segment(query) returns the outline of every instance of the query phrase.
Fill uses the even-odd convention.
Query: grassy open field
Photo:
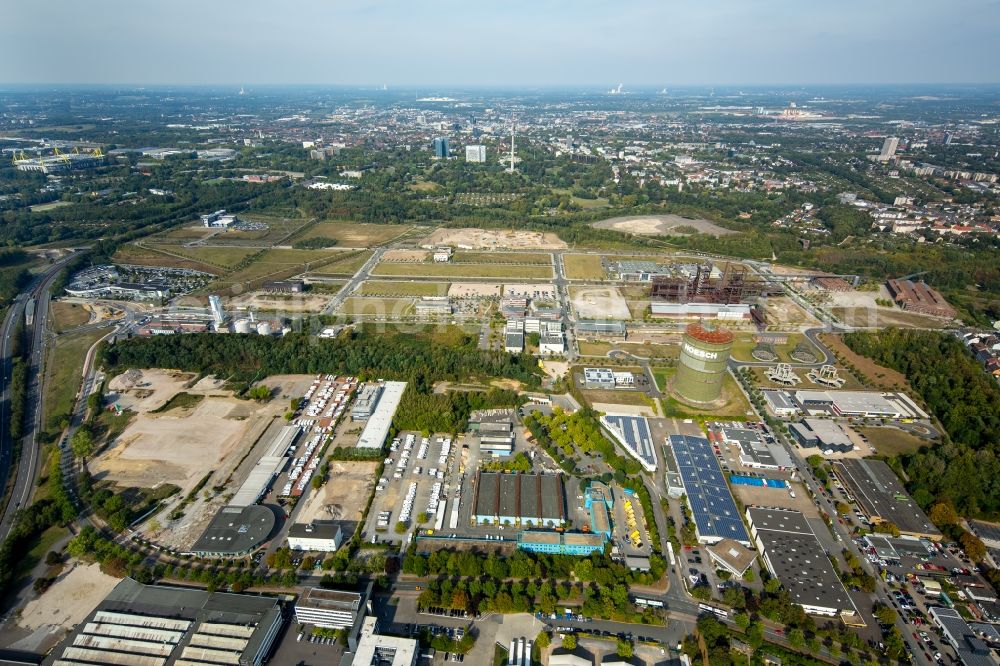
[[[368,280],[361,284],[356,293],[360,295],[410,297],[435,296],[443,296],[448,294],[449,283],[433,282],[385,281]]]
[[[343,259],[332,261],[309,272],[318,275],[331,275],[335,276],[352,275],[358,271],[368,260],[373,253],[366,251],[356,254],[350,253]]]
[[[413,300],[408,298],[364,298],[350,297],[345,299],[341,308],[342,313],[350,315],[362,315],[368,317],[382,317],[391,319],[413,315]]]
[[[735,359],[743,361],[755,361],[751,353],[758,346],[753,340],[753,333],[737,333],[735,336],[732,355]],[[772,346],[779,357],[778,362],[794,362],[790,357],[790,353],[801,343],[805,340],[804,334],[796,333],[788,333],[788,343]],[[806,339],[806,346],[821,360],[822,354]]]
[[[259,280],[273,280],[284,279],[306,271],[308,266],[320,262],[323,268],[327,267],[325,263],[340,254],[351,254],[347,250],[313,250],[271,249],[265,251],[250,264],[224,278],[221,282],[231,284],[251,282]]]
[[[44,386],[45,400],[45,411],[43,424],[49,425],[49,419],[55,415],[67,415],[72,412],[76,395],[82,380],[82,370],[84,359],[88,350],[95,342],[109,332],[100,328],[99,330],[64,335],[57,338],[50,348],[46,361],[46,377]]]
[[[157,240],[187,241],[204,238],[214,230],[205,228],[202,224],[179,226],[155,235],[153,238]]]
[[[593,390],[581,389],[580,393],[586,398],[591,405],[595,403],[610,404],[618,404],[634,406],[650,406],[649,401],[645,397],[644,393],[637,391],[611,390]]]
[[[259,249],[238,247],[216,246],[208,246],[188,247],[173,245],[158,245],[150,244],[149,248],[192,259],[196,261],[225,268],[232,268],[250,255],[259,251]]]
[[[552,264],[552,255],[548,253],[510,252],[486,252],[456,251],[453,257],[453,263],[488,264],[511,264],[548,265]]]
[[[38,212],[44,212],[73,205],[73,202],[65,201],[57,201],[48,203],[29,206],[31,212],[35,213]]]
[[[489,278],[505,278],[514,277],[510,266],[498,264],[405,263],[392,263],[382,262],[375,266],[372,275],[392,276],[421,277],[472,278],[478,277]],[[519,266],[516,270],[516,276],[517,280],[532,279],[551,279],[553,271],[550,266]]]
[[[120,246],[113,257],[113,262],[121,264],[130,264],[159,267],[173,267],[184,268],[219,274],[223,269],[192,259],[184,259],[159,252],[152,249],[131,244]]]
[[[608,352],[614,348],[612,344],[605,342],[598,341],[594,342],[582,341],[578,341],[579,352],[581,355],[592,356],[606,356]]]
[[[290,242],[294,242],[317,237],[323,237],[336,239],[340,245],[348,247],[369,247],[379,245],[394,239],[413,228],[411,225],[389,225],[357,223],[330,220],[317,223],[311,226],[300,234],[296,235]]]
[[[51,316],[50,320],[53,330],[57,333],[86,324],[90,318],[90,312],[80,304],[57,301],[53,301],[50,305],[50,312]]]
[[[894,456],[916,452],[921,446],[928,446],[929,442],[909,433],[890,427],[864,427],[857,430],[864,435],[875,450],[878,455]]]
[[[567,279],[596,280],[603,279],[605,275],[600,256],[587,254],[563,254],[563,260]]]

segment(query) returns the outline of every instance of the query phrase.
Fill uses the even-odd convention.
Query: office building
[[[254,550],[268,538],[276,523],[274,511],[270,507],[252,504],[248,506],[226,506],[219,510],[192,548],[194,554],[201,557],[240,557],[248,554]]]
[[[612,370],[607,368],[584,368],[584,384],[586,389],[590,389],[609,390],[615,388],[614,374]]]
[[[434,157],[442,159],[446,159],[450,157],[449,144],[447,137],[435,137],[433,143]]]
[[[291,526],[288,533],[288,545],[291,550],[314,552],[334,552],[339,548],[342,542],[342,531],[339,524],[331,521],[317,521],[309,524],[296,523]]]
[[[284,623],[281,602],[274,597],[225,593],[162,585],[145,585],[126,577],[97,606],[51,653],[44,663],[51,665],[92,664],[113,664],[151,666],[170,664],[225,664],[258,666],[267,660]]]
[[[352,407],[351,415],[353,420],[367,420],[373,414],[382,394],[383,386],[379,384],[372,384],[370,383],[363,386],[358,394]]]
[[[326,629],[339,629],[352,627],[358,619],[366,614],[369,595],[357,592],[333,590],[312,587],[306,588],[295,603],[295,621],[300,624],[309,624]]]
[[[900,140],[896,137],[887,137],[884,142],[878,159],[881,161],[888,161],[894,158]]]
[[[826,452],[846,453],[854,450],[854,444],[848,432],[839,424],[834,421],[808,418],[799,423],[793,423],[789,425],[789,431],[800,446],[807,448],[817,448],[821,451]]]
[[[483,145],[470,145],[466,147],[466,161],[474,163],[486,163],[486,147]]]
[[[376,617],[366,617],[363,622],[357,647],[355,651],[351,666],[416,666],[420,655],[418,640],[391,636],[385,636],[378,633]]]

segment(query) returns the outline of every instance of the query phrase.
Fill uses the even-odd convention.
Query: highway
[[[64,265],[78,254],[72,253],[55,262],[43,273],[34,279],[27,289],[18,296],[11,308],[0,332],[3,337],[0,364],[3,370],[0,415],[0,478],[5,488],[13,470],[15,480],[11,494],[0,519],[0,542],[6,539],[10,532],[17,510],[28,505],[35,485],[39,455],[37,436],[40,431],[43,411],[40,378],[44,357],[44,339],[49,313],[49,291]],[[13,342],[11,338],[17,322],[23,315],[25,302],[30,298],[36,298],[34,324],[24,332],[30,336],[26,350],[29,354],[28,388],[25,410],[25,426],[20,458],[15,468],[13,461],[13,443],[9,438],[10,400],[9,384],[12,362],[11,354]]]

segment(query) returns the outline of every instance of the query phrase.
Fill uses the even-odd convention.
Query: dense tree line
[[[948,500],[962,515],[990,517],[1000,514],[1000,413],[996,410],[1000,402],[1000,389],[957,339],[950,335],[931,331],[886,329],[879,331],[862,331],[846,334],[843,341],[854,351],[906,375],[911,385],[947,432],[946,441],[903,457],[903,467],[910,480],[909,489],[919,504],[926,507],[936,500]]]
[[[432,336],[404,333],[378,333],[362,330],[350,330],[334,340],[321,340],[303,333],[292,333],[281,338],[250,335],[228,335],[200,334],[133,338],[110,345],[103,350],[103,362],[112,369],[162,367],[216,375],[242,385],[268,375],[289,373],[302,374],[332,373],[415,381],[419,390],[434,381],[464,379],[471,376],[512,378],[534,385],[538,382],[537,368],[528,356],[514,356],[498,351],[481,351],[464,338],[457,347],[436,342]]]
[[[426,436],[432,433],[458,433],[466,430],[469,414],[474,410],[504,407],[516,407],[526,400],[515,391],[494,388],[484,391],[451,391],[443,393],[431,393],[423,392],[419,382],[412,382],[407,387],[403,395],[393,421],[393,426],[396,432],[407,430],[423,432]]]

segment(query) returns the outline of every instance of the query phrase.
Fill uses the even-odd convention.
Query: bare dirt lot
[[[421,250],[391,249],[383,253],[382,257],[382,261],[417,262],[426,261],[429,257],[429,252]]]
[[[322,310],[328,301],[328,296],[316,294],[289,294],[285,295],[256,292],[239,295],[231,299],[230,306],[239,309],[267,310],[293,312],[312,312]]]
[[[780,330],[797,329],[805,329],[816,325],[820,322],[804,309],[786,296],[767,298],[766,317]]]
[[[48,625],[66,629],[81,622],[108,594],[121,580],[100,572],[100,565],[95,563],[87,565],[76,564],[63,573],[45,594],[27,603],[17,623],[19,627],[32,631]]]
[[[452,298],[470,298],[499,297],[503,286],[499,283],[468,283],[459,282],[450,284],[448,296]]]
[[[688,227],[696,229],[698,233],[709,234],[716,237],[737,232],[719,226],[706,219],[690,219],[675,215],[670,214],[654,216],[633,216],[617,217],[592,223],[595,228],[608,229],[639,235],[686,235],[685,230],[677,228]]]
[[[333,520],[360,521],[362,517],[363,501],[370,494],[375,481],[376,462],[353,462],[331,461],[330,468],[330,481],[323,486],[321,490],[310,493],[306,502],[297,515],[297,522],[306,524],[314,521]]]
[[[450,245],[465,249],[565,249],[568,245],[553,233],[518,230],[487,230],[472,228],[462,229],[437,229],[420,243],[423,247]]]
[[[224,463],[236,457],[244,448],[241,444],[248,432],[261,421],[268,421],[288,403],[276,400],[263,405],[236,399],[213,378],[204,378],[192,385],[193,375],[166,370],[129,371],[112,379],[108,387],[117,392],[119,405],[137,412],[137,416],[121,435],[100,455],[90,462],[90,469],[97,479],[106,479],[120,485],[152,488],[162,483],[171,483],[180,487],[182,496],[188,492],[210,471],[227,474],[230,466]],[[160,413],[152,413],[183,391],[203,398],[192,407],[176,408]]]
[[[570,287],[571,300],[579,318],[586,319],[602,319],[606,318],[621,319],[632,319],[628,304],[617,288],[611,287]]]

